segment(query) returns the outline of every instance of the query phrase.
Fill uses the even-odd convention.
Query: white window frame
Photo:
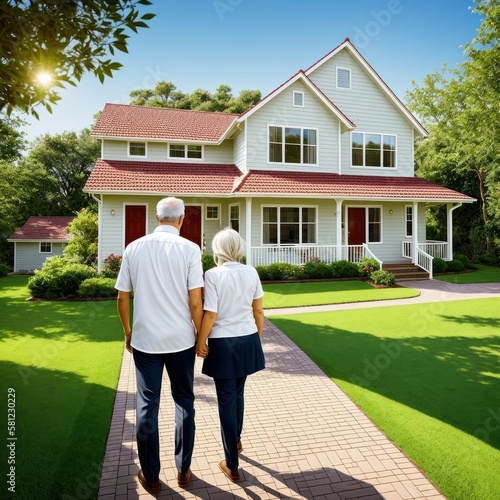
[[[367,244],[383,244],[383,207],[380,205],[365,206],[365,215],[366,233],[365,237]],[[378,209],[380,217],[380,222],[376,222],[380,227],[380,241],[370,241],[369,236],[370,238],[370,209]],[[373,221],[372,224],[375,224]]]
[[[413,220],[414,216],[413,211],[413,205],[406,205],[405,208],[405,236],[410,239],[413,235]],[[411,209],[411,213],[409,214],[407,209]],[[410,227],[410,232],[408,232],[408,227]]]
[[[267,131],[267,164],[274,165],[300,166],[311,165],[317,166],[319,163],[319,130],[318,128],[287,125],[268,124]],[[279,162],[270,161],[269,155],[270,153],[270,128],[282,128],[282,140],[281,144],[282,150],[282,158],[285,159],[285,129],[289,128],[292,129],[300,129],[301,133],[300,153],[301,161],[297,163],[283,161]],[[303,133],[305,130],[314,131],[316,132],[316,142],[315,146],[316,150],[316,163],[304,163],[303,160],[304,152]]]
[[[173,143],[169,143],[167,147],[167,155],[168,159],[174,160],[185,161],[204,161],[204,145],[196,144]],[[171,156],[171,146],[184,146],[184,156],[180,157],[176,156]],[[189,147],[201,147],[201,158],[195,158],[189,157]]]
[[[215,220],[220,221],[221,213],[221,205],[219,204],[209,204],[205,205],[205,220]],[[218,209],[217,210],[217,215],[216,217],[210,216],[209,218],[208,210],[214,208]]]
[[[48,254],[52,254],[53,252],[53,247],[52,242],[48,241],[42,241],[44,242],[39,242],[39,253]],[[51,250],[42,250],[42,245],[48,245],[50,249]]]
[[[377,132],[372,132],[352,131],[350,134],[350,162],[351,168],[360,169],[379,169],[393,171],[397,170],[398,160],[398,139],[397,135],[393,133]],[[366,166],[366,135],[377,135],[381,137],[380,165],[376,166]],[[394,160],[394,166],[383,166],[384,150],[383,146],[384,144],[384,137],[393,137],[395,141]],[[362,149],[363,159],[363,165],[353,165],[353,134],[361,134],[363,137],[363,145]]]
[[[284,205],[270,204],[263,204],[261,207],[261,231],[260,240],[265,247],[290,246],[303,246],[318,245],[318,205],[306,205],[288,204]],[[281,208],[299,208],[299,244],[289,243],[281,244],[280,239],[281,213]],[[278,208],[277,220],[276,224],[278,229],[277,234],[278,243],[264,243],[264,208]],[[311,208],[315,210],[315,224],[314,237],[315,241],[314,243],[308,242],[302,242],[302,208]]]
[[[336,88],[342,90],[351,90],[352,88],[352,72],[350,68],[348,68],[337,66],[336,69]],[[349,76],[349,85],[350,86],[346,87],[339,86],[339,70],[348,72]]]
[[[304,92],[302,91],[293,91],[293,95],[292,104],[294,107],[304,107]],[[300,104],[297,104],[296,101],[296,96],[300,96]]]
[[[238,231],[236,232],[240,233],[241,227],[241,204],[239,203],[228,204],[228,227],[235,229],[232,226],[232,222],[233,220],[237,220],[238,222]],[[231,209],[235,206],[238,210],[238,219],[233,219],[231,218]]]
[[[130,158],[147,158],[148,148],[148,143],[145,141],[128,141],[127,144],[127,156]],[[144,144],[144,148],[145,154],[143,155],[134,155],[130,153],[131,144]]]

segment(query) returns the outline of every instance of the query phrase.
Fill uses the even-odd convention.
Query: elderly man
[[[171,392],[175,405],[175,460],[178,473],[177,479],[179,486],[184,487],[189,484],[191,477],[190,466],[193,452],[195,428],[194,421],[194,395],[193,391],[196,332],[200,330],[203,312],[202,299],[203,275],[199,246],[178,235],[184,219],[184,204],[182,200],[172,197],[162,199],[157,205],[156,219],[160,225],[152,233],[130,243],[125,250],[119,275],[115,286],[119,292],[117,302],[118,312],[124,331],[126,349],[133,354],[137,381],[137,402],[136,435],[141,468],[138,474],[139,483],[151,494],[160,491],[159,473],[160,469],[159,449],[158,416],[163,370],[165,366],[170,382]],[[130,327],[130,294],[133,289],[134,295],[133,322]]]

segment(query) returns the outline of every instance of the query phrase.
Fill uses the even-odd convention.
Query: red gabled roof
[[[157,193],[207,195],[226,195],[231,193],[235,179],[242,174],[235,165],[147,162],[103,160],[99,159],[93,169],[84,188],[84,192],[100,192]]]
[[[67,241],[71,238],[66,231],[67,226],[72,222],[75,217],[73,216],[31,216],[22,227],[11,235],[7,240],[58,240]]]
[[[168,108],[160,108],[107,103],[99,117],[92,133],[93,136],[104,138],[155,139],[181,141],[218,142],[239,114],[196,111]]]
[[[254,171],[250,171],[240,182],[235,189],[235,193],[254,195],[286,195],[310,197],[334,197],[354,199],[415,200],[439,201],[447,200],[470,202],[475,201],[471,197],[416,177],[402,177],[341,175],[332,173],[306,172]]]

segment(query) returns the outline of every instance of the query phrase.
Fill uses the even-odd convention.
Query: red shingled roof
[[[167,108],[158,108],[107,103],[104,108],[93,130],[92,135],[99,137],[113,138],[111,137],[146,139],[152,140],[157,139],[163,139],[179,141],[218,142],[235,119],[239,117],[239,114],[207,112]]]
[[[398,177],[355,175],[342,175],[330,173],[322,173],[267,171],[251,171],[239,181],[239,185],[235,187],[235,192],[249,194],[276,194],[328,196],[355,199],[389,199],[458,201],[473,202],[474,198],[416,177]]]
[[[306,196],[337,197],[355,199],[416,200],[454,201],[473,202],[474,198],[415,177],[402,177],[341,175],[332,173],[275,171],[249,171],[244,175],[233,165],[116,161],[99,159],[96,164],[85,186],[84,191],[97,193],[108,192],[213,195],[227,196],[232,194],[249,195]]]
[[[235,179],[242,174],[234,165],[176,163],[144,162],[118,161],[99,159],[96,163],[84,188],[85,192],[121,192],[132,193],[136,192],[181,194],[226,195],[231,193]]]
[[[11,235],[7,240],[58,240],[67,241],[71,238],[66,231],[67,226],[72,222],[75,217],[73,216],[31,216],[22,227]]]

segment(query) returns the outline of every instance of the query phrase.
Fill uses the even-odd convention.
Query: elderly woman
[[[241,437],[244,413],[244,388],[247,376],[264,368],[265,364],[261,341],[264,319],[262,303],[263,291],[258,274],[254,268],[240,263],[245,247],[244,242],[236,231],[228,228],[216,234],[212,242],[213,258],[218,266],[205,272],[205,290],[204,315],[201,328],[197,340],[197,356],[204,358],[202,372],[214,379],[217,395],[220,423],[225,459],[219,463],[219,467],[230,480],[234,482],[241,480],[238,468],[238,453],[242,451]]]

